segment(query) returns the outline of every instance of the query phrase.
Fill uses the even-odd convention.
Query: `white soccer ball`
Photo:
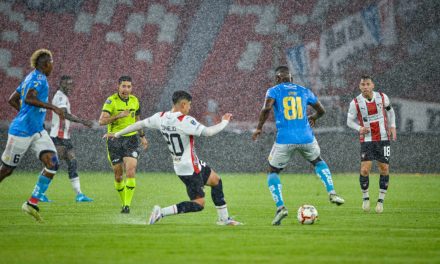
[[[297,214],[297,218],[299,223],[303,224],[307,224],[309,225],[315,223],[318,219],[318,212],[316,208],[312,205],[303,205],[299,207]]]

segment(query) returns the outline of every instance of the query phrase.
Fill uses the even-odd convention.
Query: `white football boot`
[[[277,210],[276,214],[272,222],[272,225],[280,225],[282,220],[286,217],[288,216],[288,212],[287,208],[283,207],[282,208]]]
[[[219,219],[216,223],[217,225],[228,226],[234,226],[243,225],[242,223],[235,220],[230,217],[226,218],[228,219],[223,220]]]
[[[161,208],[157,205],[156,204],[153,208],[152,213],[151,211],[150,217],[148,223],[150,225],[157,223],[163,217],[161,212]]]
[[[39,209],[37,205],[30,204],[29,202],[25,202],[22,206],[22,210],[26,213],[33,217],[37,222],[42,222],[43,220],[40,215],[39,213]]]
[[[370,210],[370,202],[369,198],[365,198],[363,199],[362,208],[364,212],[369,212]]]
[[[383,201],[378,201],[376,205],[375,212],[379,214],[383,212]]]

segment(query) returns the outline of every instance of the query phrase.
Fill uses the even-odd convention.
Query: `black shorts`
[[[211,173],[211,169],[210,167],[206,165],[207,166],[202,166],[202,167],[201,171],[190,176],[179,176],[179,177],[186,186],[188,196],[192,200],[205,197],[204,187],[206,184]]]
[[[361,143],[361,161],[370,161],[375,160],[380,162],[383,163],[389,164],[390,154],[390,141],[386,141],[364,142]]]
[[[109,161],[114,165],[123,162],[123,157],[129,157],[137,159],[139,155],[138,148],[139,144],[138,135],[132,135],[134,136],[129,136],[117,138],[114,138],[107,140],[107,148]]]
[[[67,151],[73,149],[73,145],[71,139],[64,139],[56,137],[51,137],[52,141],[53,141],[54,145],[58,147],[58,146],[65,147]]]

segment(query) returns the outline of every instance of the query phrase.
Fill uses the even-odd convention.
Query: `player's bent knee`
[[[192,201],[192,202],[198,205],[199,207],[200,205],[200,209],[199,211],[203,210],[205,205],[205,199],[203,198],[197,198]]]
[[[48,162],[45,163],[46,167],[43,169],[47,172],[51,174],[56,174],[57,171],[59,167],[59,161],[58,156],[54,153],[52,152],[51,156]]]

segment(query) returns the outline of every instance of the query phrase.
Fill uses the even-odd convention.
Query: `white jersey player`
[[[359,87],[361,91],[360,95],[353,99],[350,105],[347,117],[347,125],[351,128],[357,130],[359,133],[361,145],[361,155],[360,184],[363,195],[363,202],[362,207],[364,211],[370,211],[370,206],[368,189],[369,185],[369,175],[372,165],[372,161],[377,160],[380,174],[380,178],[379,182],[380,188],[379,198],[376,207],[376,213],[383,213],[383,204],[389,181],[389,161],[391,152],[390,139],[396,140],[396,133],[395,114],[387,95],[380,92],[373,92],[374,84],[370,76],[365,75],[361,77]]]
[[[73,189],[76,195],[75,200],[78,202],[90,202],[94,200],[90,198],[81,192],[80,179],[77,170],[77,161],[75,155],[74,148],[70,138],[70,126],[71,122],[77,122],[89,127],[92,127],[92,122],[87,120],[82,119],[72,114],[71,111],[70,102],[68,96],[73,87],[73,80],[70,76],[64,75],[60,78],[59,88],[54,96],[51,103],[64,111],[64,117],[60,118],[60,116],[53,112],[50,136],[56,147],[60,159],[66,161],[68,168],[68,175]],[[45,202],[50,202],[49,198],[44,194],[40,197],[40,201]]]
[[[127,133],[144,128],[148,128],[160,130],[167,144],[173,160],[175,172],[186,186],[187,192],[191,201],[186,201],[163,208],[156,205],[153,209],[148,223],[153,224],[157,222],[163,217],[180,213],[197,212],[203,210],[205,203],[205,194],[203,188],[206,185],[211,187],[211,195],[218,212],[218,219],[217,224],[222,225],[239,225],[240,223],[230,218],[227,210],[227,206],[224,198],[222,181],[215,171],[208,166],[197,157],[194,146],[194,137],[203,136],[212,136],[223,130],[228,124],[232,115],[228,113],[223,116],[221,123],[210,127],[206,127],[198,122],[195,118],[188,116],[191,106],[191,102],[192,98],[190,94],[184,91],[176,91],[173,95],[173,107],[171,111],[157,113],[150,117],[134,124],[116,133],[114,136],[119,137]]]
[[[69,119],[61,119],[57,114],[53,114],[52,119],[50,135],[53,138],[57,137],[61,139],[70,139],[70,123],[71,123]],[[61,90],[57,90],[52,100],[52,104],[57,106],[57,107],[65,109],[65,113],[71,114],[71,109],[69,99],[66,94],[62,91]]]

